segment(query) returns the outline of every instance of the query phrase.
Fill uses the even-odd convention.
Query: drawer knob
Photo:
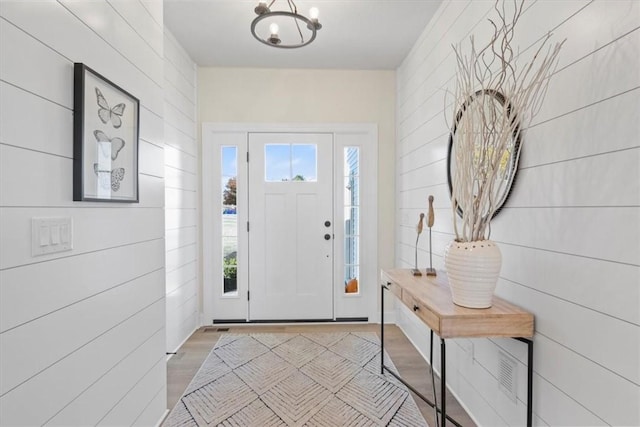
[[[414,304],[413,307],[413,311],[417,311],[419,310],[419,306]]]

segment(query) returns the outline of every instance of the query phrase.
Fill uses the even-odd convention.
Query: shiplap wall
[[[198,309],[198,242],[197,223],[198,219],[197,180],[196,109],[196,65],[169,31],[165,27],[164,52],[165,103],[164,111],[165,125],[164,129],[165,139],[166,269],[166,283],[167,351],[174,352],[190,335],[199,324]]]
[[[640,1],[567,1],[527,2],[514,39],[525,57],[533,52],[529,47],[550,29],[558,40],[567,39],[540,114],[524,134],[523,152],[514,191],[506,207],[492,223],[492,239],[499,242],[504,260],[496,294],[532,311],[536,315],[534,394],[534,421],[536,425],[640,425],[640,266],[640,116]],[[496,17],[492,2],[445,1],[397,72],[397,219],[397,265],[411,267],[418,214],[426,210],[428,194],[435,195],[436,220],[433,230],[434,265],[442,269],[444,248],[454,238],[446,175],[447,129],[444,114],[444,88],[452,89],[455,66],[451,45],[467,39],[470,34],[483,41],[490,30],[487,17]],[[449,385],[480,425],[523,425],[525,421],[526,383],[526,345],[507,339],[448,340],[447,371]],[[509,399],[497,386],[499,351],[517,358],[517,403]],[[428,332],[409,311],[399,308],[398,322],[424,354],[428,354]],[[420,265],[428,265],[428,239],[421,239]]]
[[[166,410],[165,320],[164,167],[163,43],[162,1],[1,1],[0,6],[0,183],[0,419],[0,425],[155,425]],[[73,62],[83,62],[140,99],[140,204],[72,202],[73,116]],[[38,257],[31,257],[31,217],[72,217],[74,238],[72,251]]]

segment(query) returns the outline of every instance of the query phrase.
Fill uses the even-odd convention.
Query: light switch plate
[[[72,250],[73,246],[73,229],[71,217],[56,217],[54,218],[32,218],[32,256],[39,256],[54,253]]]
[[[50,230],[48,226],[41,223],[37,225],[38,229],[38,233],[39,246],[41,247],[48,246],[50,241]]]

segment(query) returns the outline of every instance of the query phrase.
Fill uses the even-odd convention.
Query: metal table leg
[[[528,347],[528,376],[527,399],[527,427],[532,427],[533,391],[533,341],[525,338],[513,337],[517,340],[526,343]]]
[[[430,350],[429,363],[432,368],[433,366],[433,337],[434,333],[433,330],[430,330]]]
[[[381,284],[381,327],[380,333],[381,339],[380,364],[381,362],[381,374],[384,374],[384,290],[389,288],[383,284]]]
[[[533,385],[533,343],[532,339],[527,341],[528,349],[528,386],[527,409],[527,426],[532,427],[532,406],[533,395],[532,391]]]
[[[442,419],[441,417],[443,427],[446,425],[446,363],[446,354],[445,339],[441,339],[441,409]]]

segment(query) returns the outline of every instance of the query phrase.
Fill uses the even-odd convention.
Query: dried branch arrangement
[[[493,28],[492,38],[482,47],[477,47],[474,37],[470,36],[470,51],[463,50],[462,45],[453,46],[457,61],[456,83],[454,92],[452,138],[454,142],[450,160],[456,167],[451,169],[452,207],[454,214],[454,228],[457,241],[476,241],[488,239],[490,234],[490,222],[496,210],[500,207],[501,195],[508,191],[516,169],[520,151],[518,142],[522,127],[527,126],[539,111],[552,75],[557,65],[557,57],[563,42],[548,47],[552,34],[548,33],[540,42],[530,61],[522,66],[515,64],[520,55],[514,52],[513,43],[516,25],[521,16],[524,0],[519,2],[515,0],[508,18],[504,0],[497,0],[494,8],[499,17],[497,21],[489,20]],[[460,226],[456,211],[461,214]]]

